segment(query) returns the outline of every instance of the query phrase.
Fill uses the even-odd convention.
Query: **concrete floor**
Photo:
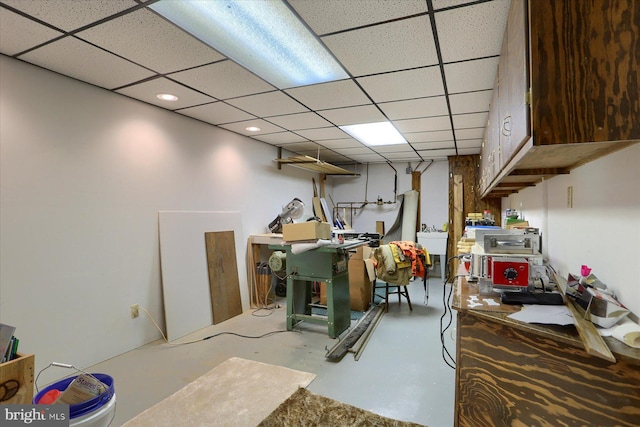
[[[139,413],[170,395],[227,359],[234,356],[313,373],[318,376],[307,388],[313,392],[388,417],[434,427],[449,427],[453,425],[454,392],[455,371],[443,362],[440,338],[440,319],[444,311],[442,298],[443,286],[440,278],[430,278],[428,305],[425,305],[425,292],[421,281],[408,285],[414,311],[409,310],[405,300],[399,305],[396,296],[392,296],[389,312],[384,315],[357,361],[350,352],[339,362],[328,362],[325,358],[326,350],[334,346],[338,340],[329,338],[325,326],[305,323],[294,331],[286,331],[284,299],[277,301],[282,307],[271,311],[251,310],[219,324],[205,328],[177,341],[182,342],[197,340],[222,332],[231,332],[242,335],[257,336],[274,331],[285,331],[257,339],[247,338],[227,334],[185,345],[172,345],[159,340],[89,368],[90,372],[106,373],[114,378],[117,404],[115,417],[112,426],[119,426]],[[445,342],[450,353],[455,356],[455,318],[454,323],[445,334]]]

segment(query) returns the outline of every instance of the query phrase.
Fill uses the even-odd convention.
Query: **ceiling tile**
[[[0,8],[0,26],[3,30],[0,40],[0,53],[11,56],[21,52],[62,35],[62,33],[42,25],[4,8]]]
[[[444,89],[441,74],[439,67],[429,67],[365,77],[359,78],[357,80],[368,94],[372,97],[375,102],[383,102],[435,96],[444,94]]]
[[[265,117],[282,115],[308,111],[308,109],[282,92],[275,91],[226,100],[228,103],[257,116],[261,117]]]
[[[146,69],[73,37],[67,37],[21,55],[20,59],[59,73],[108,89],[112,89],[153,76],[152,72]]]
[[[22,11],[40,20],[48,23],[64,31],[72,31],[130,8],[134,7],[139,5],[135,1],[131,0],[87,1],[51,0],[3,0],[3,3]]]
[[[441,116],[425,118],[402,120],[395,120],[393,123],[399,131],[403,133],[408,132],[426,132],[451,130],[451,125],[449,115],[445,116]]]
[[[459,148],[458,150],[458,154],[461,155],[471,155],[480,154],[481,148],[477,147],[479,148]]]
[[[398,144],[394,145],[380,146],[373,147],[377,152],[381,153],[385,153],[402,152],[409,152],[414,153],[414,151],[411,145],[407,144]]]
[[[455,129],[456,140],[459,141],[465,139],[482,138],[484,133],[485,128],[469,128],[465,129]]]
[[[437,58],[430,22],[427,16],[412,18],[324,37],[321,39],[353,76],[359,76],[436,64]]]
[[[481,138],[477,139],[458,139],[456,144],[458,148],[458,149],[469,148],[480,148],[482,145],[482,141],[484,141]]]
[[[499,55],[506,24],[510,4],[509,0],[497,0],[477,4],[470,6],[446,10],[435,14],[436,25],[443,59],[444,63],[490,56]]]
[[[445,96],[439,96],[433,97],[383,103],[380,103],[379,106],[390,120],[401,119],[406,119],[444,115],[449,114]]]
[[[324,140],[323,139],[320,144],[328,148],[335,149],[340,149],[360,147],[363,145],[360,142],[352,138],[344,138],[346,139]]]
[[[475,113],[480,112],[488,112],[489,110],[492,94],[492,90],[485,90],[487,91],[472,92],[460,94],[455,94],[450,96],[450,102],[452,114]]]
[[[219,125],[218,126],[246,136],[254,137],[257,135],[274,133],[281,132],[285,130],[264,120],[258,119],[253,119],[240,122],[223,124]],[[248,131],[246,128],[249,127],[257,127],[261,130],[257,132],[253,131]]]
[[[456,93],[473,91],[489,89],[493,88],[497,72],[499,57],[489,58],[448,64],[444,64],[445,76],[449,93]]]
[[[488,112],[482,113],[457,114],[452,116],[453,118],[454,127],[457,129],[471,128],[480,127],[486,127],[488,119]]]
[[[255,136],[252,138],[265,142],[278,145],[282,144],[286,144],[305,141],[306,139],[292,132],[279,132],[268,134]]]
[[[362,90],[352,80],[343,80],[339,81],[289,89],[284,91],[309,108],[316,110],[320,110],[360,105],[372,103]]]
[[[478,0],[432,0],[434,9],[436,10],[444,8],[462,5],[475,2]]]
[[[77,36],[98,45],[102,46],[106,49],[160,73],[167,73],[181,70],[217,61],[225,57],[219,53],[167,21],[148,10],[139,10],[78,33]]]
[[[317,159],[317,154],[319,147],[315,142],[307,141],[299,142],[294,143],[286,144],[285,149],[296,152],[300,151],[304,151],[308,154]]]
[[[421,132],[411,133],[407,133],[403,134],[403,135],[407,141],[413,144],[416,143],[428,142],[445,141],[451,140],[453,144],[453,134],[451,130],[447,130],[445,131]]]
[[[183,109],[177,111],[181,114],[191,117],[216,125],[220,124],[240,121],[244,121],[255,118],[255,117],[223,102],[216,102]]]
[[[370,153],[372,154],[358,154],[350,155],[349,157],[358,162],[363,163],[367,163],[386,162],[386,159],[380,155],[375,153]]]
[[[449,149],[454,149],[455,145],[453,140],[446,141],[429,142],[417,143],[412,143],[412,145],[420,154],[425,150]]]
[[[115,92],[152,104],[171,110],[212,102],[212,98],[192,90],[165,78],[158,78],[116,90]],[[174,102],[163,101],[156,97],[161,93],[169,93],[178,96],[179,100]]]
[[[373,105],[369,105],[365,106],[351,107],[329,110],[317,112],[331,122],[338,126],[356,124],[381,122],[386,120],[382,113]]]
[[[334,127],[326,127],[328,128],[314,129],[302,130],[296,131],[296,133],[310,140],[316,141],[329,140],[339,139],[344,138],[350,136],[338,128]]]
[[[456,150],[454,149],[440,149],[436,150],[432,150],[418,151],[421,156],[426,159],[441,158],[445,158],[449,156],[453,156],[457,155]]]
[[[382,154],[387,158],[392,161],[421,161],[421,157],[416,152],[412,150],[411,152],[391,152]]]
[[[307,112],[305,113],[300,113],[289,115],[270,117],[268,120],[273,123],[287,129],[294,130],[309,129],[327,127],[332,125],[317,114],[312,112]]]
[[[192,87],[197,88],[211,96],[220,99],[226,99],[275,90],[276,88],[230,60],[225,60],[212,64],[203,66],[172,74],[167,77],[173,79]]]
[[[367,154],[372,153],[371,149],[361,144],[361,146],[359,147],[346,148],[339,151],[342,153],[349,156],[356,154]]]
[[[427,12],[425,0],[361,0],[355,1],[333,0],[312,1],[306,0],[288,0],[290,4],[303,19],[319,35],[328,33],[376,23],[411,15]]]

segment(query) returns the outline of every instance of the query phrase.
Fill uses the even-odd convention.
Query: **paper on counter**
[[[598,329],[601,336],[612,336],[627,345],[634,348],[640,348],[640,325],[626,318],[624,322],[607,329]]]
[[[564,326],[574,324],[574,317],[566,305],[532,305],[526,304],[521,311],[509,315],[508,318],[528,323],[551,324],[560,325]]]

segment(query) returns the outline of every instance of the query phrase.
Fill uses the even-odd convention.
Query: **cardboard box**
[[[356,311],[366,311],[370,306],[372,298],[372,288],[375,277],[375,272],[372,259],[350,259],[348,266],[349,272],[350,309]],[[326,282],[320,282],[320,305],[327,305]]]
[[[287,242],[304,241],[315,241],[319,239],[331,239],[331,225],[325,222],[310,221],[308,222],[285,224],[283,226],[283,240]]]
[[[366,311],[370,306],[372,298],[372,283],[375,278],[375,274],[373,266],[373,260],[369,258],[364,259],[351,259],[348,266],[349,274],[350,305],[352,310],[361,311]]]
[[[374,248],[369,247],[369,246],[364,245],[358,247],[355,252],[350,252],[350,260],[362,260],[371,258],[373,253]]]

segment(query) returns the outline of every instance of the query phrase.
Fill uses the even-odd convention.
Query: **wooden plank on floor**
[[[228,319],[236,316],[242,313],[242,307],[240,293],[235,246],[235,237],[233,231],[218,231],[216,232],[205,232],[205,237],[211,304],[213,315],[213,323],[216,324]]]

